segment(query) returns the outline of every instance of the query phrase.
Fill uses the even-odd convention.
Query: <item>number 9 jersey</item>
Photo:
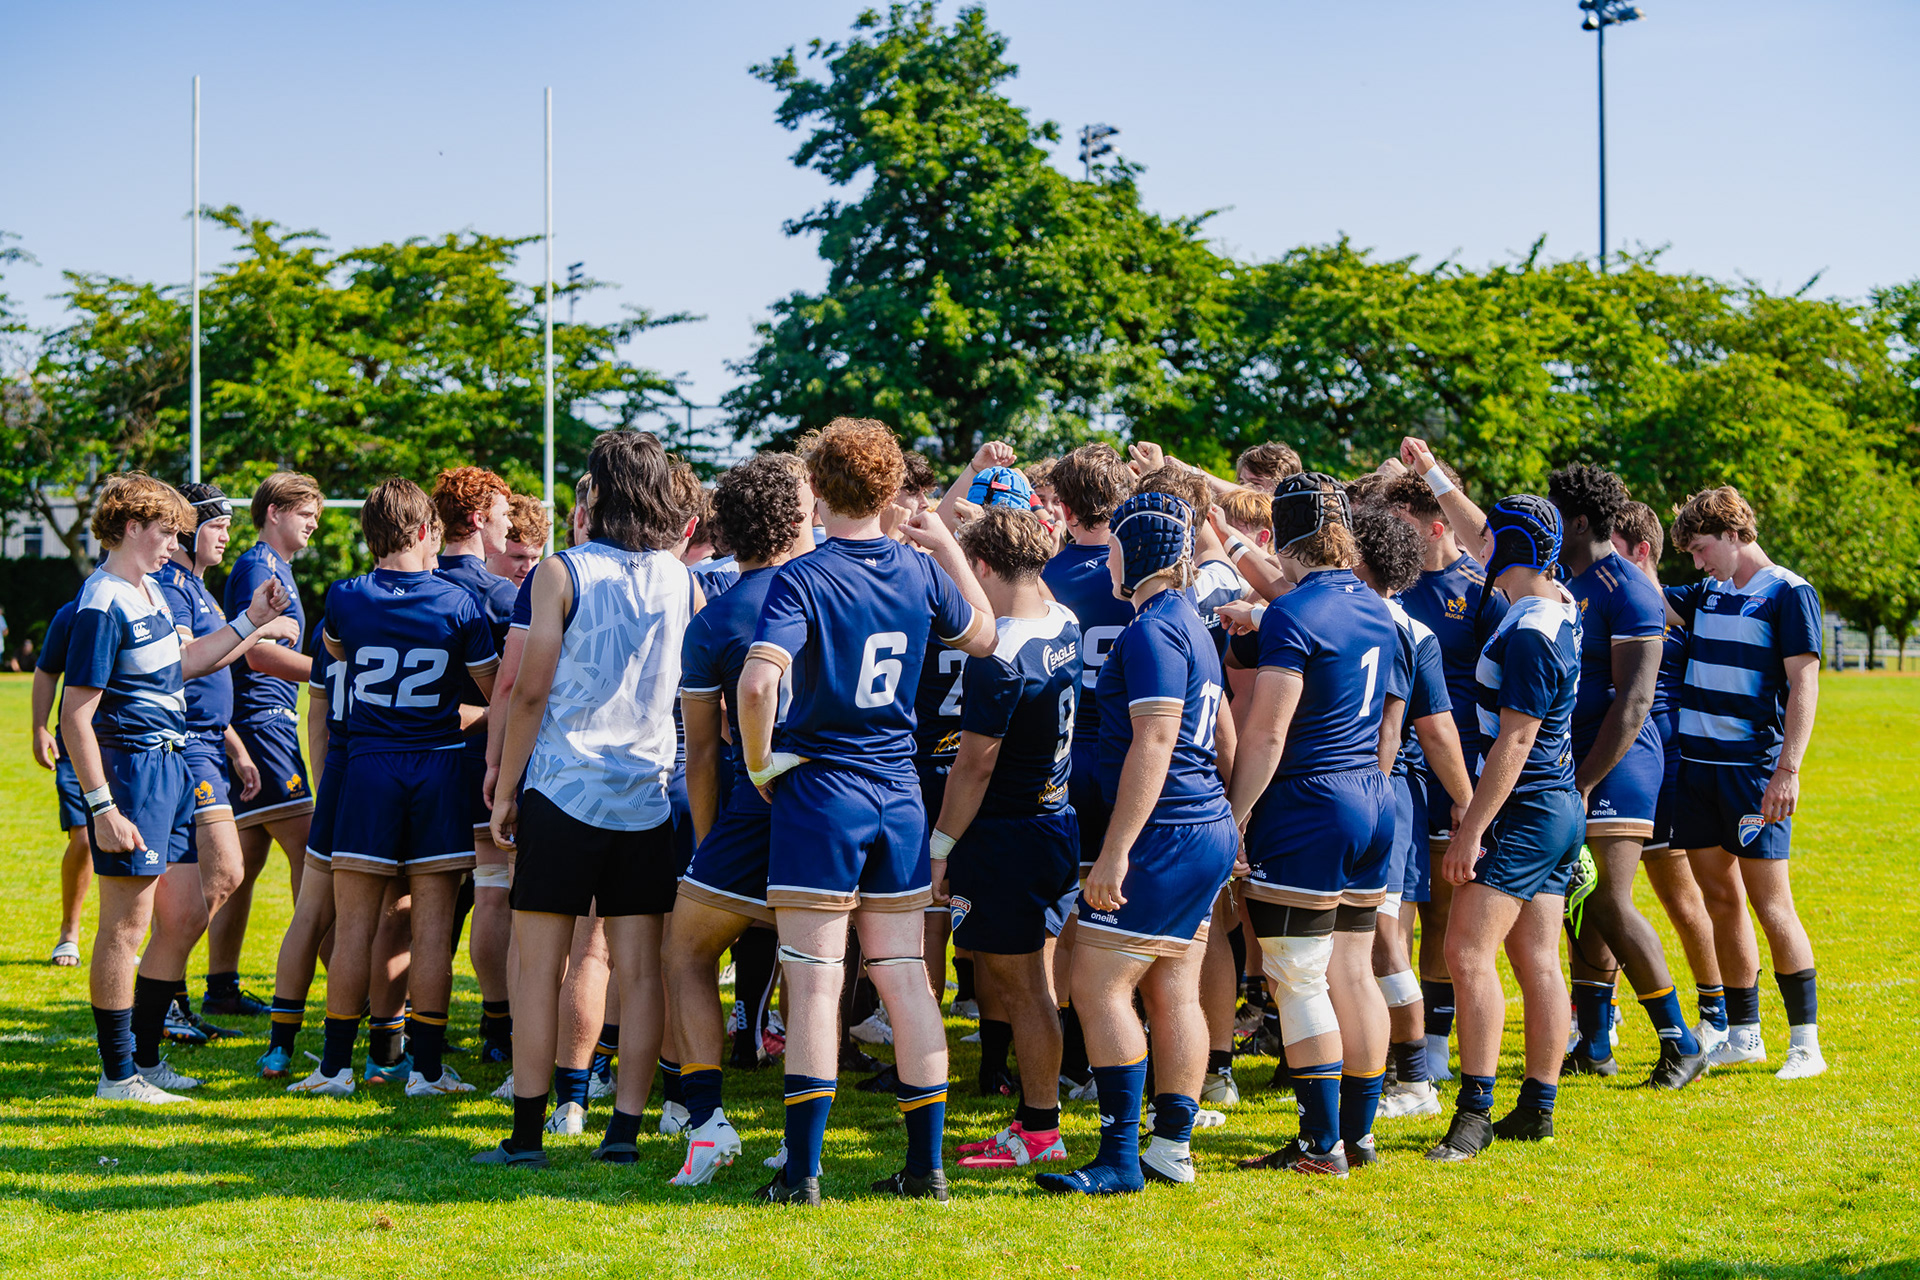
[[[766,597],[750,654],[792,666],[793,698],[784,727],[787,749],[807,758],[909,783],[915,781],[914,759],[915,701],[931,627],[934,637],[957,645],[974,625],[974,609],[955,584],[931,558],[886,538],[855,540],[835,538],[814,552],[783,564]]]
[[[355,757],[382,752],[431,750],[462,744],[459,708],[466,675],[489,675],[498,664],[489,623],[471,592],[432,574],[376,569],[371,573],[335,583],[328,593],[325,611],[326,637],[342,645],[349,667],[346,679],[349,702],[350,754]]]

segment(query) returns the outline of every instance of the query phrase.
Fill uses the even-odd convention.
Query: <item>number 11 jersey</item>
[[[325,634],[342,645],[348,665],[350,756],[387,752],[432,750],[462,745],[459,706],[466,675],[489,675],[499,663],[488,622],[471,592],[432,574],[377,569],[368,574],[334,583],[328,592],[325,611]]]
[[[906,783],[914,782],[915,701],[930,632],[942,641],[956,645],[974,625],[974,609],[948,575],[927,556],[886,538],[857,540],[832,538],[814,552],[783,564],[767,594],[749,655],[791,663],[793,694],[785,729],[788,750],[812,759]]]

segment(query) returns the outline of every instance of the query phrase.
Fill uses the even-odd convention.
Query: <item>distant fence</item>
[[[1829,613],[1823,621],[1824,656],[1828,667],[1835,670],[1867,670],[1869,647],[1867,634]],[[1899,642],[1883,628],[1877,632],[1873,645],[1873,669],[1900,670]],[[1920,637],[1915,637],[1907,646],[1906,668],[1920,671]]]

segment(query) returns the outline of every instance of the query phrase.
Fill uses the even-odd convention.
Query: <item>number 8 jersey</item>
[[[488,622],[470,591],[430,574],[377,569],[368,574],[335,583],[328,592],[325,611],[326,637],[341,644],[346,656],[351,757],[383,752],[431,750],[462,745],[459,706],[465,676],[491,674],[498,662]]]
[[[792,662],[793,698],[784,726],[786,748],[802,756],[904,782],[914,782],[915,700],[931,628],[938,639],[957,644],[974,625],[974,608],[933,559],[886,538],[855,540],[835,538],[812,553],[783,564],[767,594],[749,655]]]

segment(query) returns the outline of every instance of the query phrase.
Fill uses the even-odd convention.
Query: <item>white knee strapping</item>
[[[476,866],[473,871],[473,882],[476,889],[485,888],[504,890],[509,890],[511,885],[511,870],[506,864],[487,864]]]
[[[925,959],[921,954],[911,956],[867,958],[864,962],[867,968],[874,968],[890,966],[911,965],[924,967]]]
[[[1276,1001],[1284,1044],[1289,1045],[1318,1035],[1338,1033],[1338,1022],[1328,991],[1326,973],[1334,947],[1331,935],[1313,938],[1275,937],[1259,939],[1263,955],[1263,970]]]
[[[835,967],[842,965],[842,959],[820,957],[799,951],[783,944],[778,947],[777,958],[782,964],[796,964]]]
[[[1403,894],[1398,892],[1388,892],[1377,909],[1378,915],[1397,921],[1403,899]]]
[[[1389,1008],[1399,1008],[1422,1000],[1422,992],[1417,975],[1411,969],[1375,978]]]

